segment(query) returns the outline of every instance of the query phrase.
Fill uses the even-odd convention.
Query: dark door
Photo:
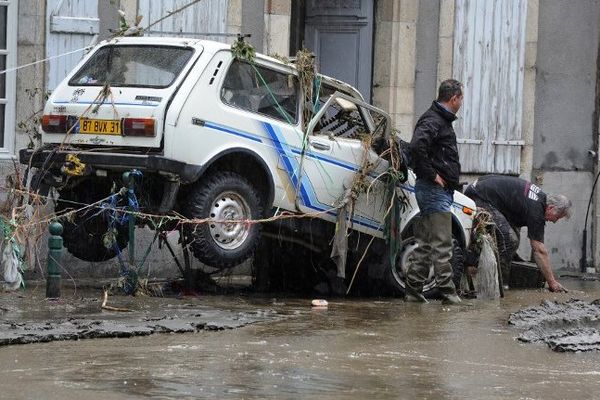
[[[320,72],[351,84],[359,90],[368,102],[371,98],[372,52],[373,18],[373,0],[306,0],[305,21],[305,46],[315,53]]]

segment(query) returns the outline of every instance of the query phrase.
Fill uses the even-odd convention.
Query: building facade
[[[45,96],[83,55],[87,46],[111,35],[110,31],[118,28],[117,6],[133,21],[135,14],[144,16],[139,26],[148,27],[147,34],[203,37],[230,43],[238,33],[251,34],[249,40],[259,52],[289,56],[304,46],[315,52],[319,71],[356,85],[366,99],[389,112],[402,138],[409,141],[415,121],[434,99],[439,82],[451,76],[465,83],[465,102],[456,125],[465,181],[487,173],[510,174],[532,180],[549,193],[565,193],[574,203],[573,218],[548,228],[546,236],[554,267],[578,270],[584,221],[594,179],[598,173],[600,98],[599,68],[600,0],[579,0],[575,3],[553,0],[204,0],[185,8],[191,1],[161,0],[8,0],[0,2],[0,69],[9,69],[0,79],[0,123],[4,123],[0,146],[3,174],[11,172],[16,151],[35,139],[35,117],[43,105]],[[600,206],[600,196],[594,196],[589,217],[589,266],[600,265]],[[529,249],[523,244],[520,255],[527,257]]]

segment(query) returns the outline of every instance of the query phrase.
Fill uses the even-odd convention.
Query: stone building
[[[151,25],[146,34],[204,37],[230,42],[234,38],[223,34],[252,34],[250,41],[258,51],[269,54],[292,55],[304,45],[315,52],[320,71],[354,84],[367,100],[388,111],[403,139],[410,139],[415,120],[429,105],[441,80],[454,76],[465,83],[465,103],[456,127],[466,180],[488,173],[517,175],[538,183],[545,191],[563,193],[572,199],[575,209],[572,219],[549,228],[546,235],[554,267],[579,270],[583,226],[592,186],[598,172],[600,97],[599,70],[600,0],[579,0],[575,2],[550,0],[203,0],[162,20],[164,16],[192,2],[171,0],[8,0],[0,2],[0,48],[0,67],[9,69],[0,79],[0,118],[4,123],[0,146],[1,167],[4,174],[11,171],[17,150],[28,144],[33,129],[29,120],[43,105],[45,92],[52,89],[84,53],[82,49],[111,34],[108,30],[117,28],[117,6],[125,11],[131,21],[135,15],[143,15],[142,28]],[[589,266],[600,264],[600,204],[600,196],[595,194],[589,218],[590,241]],[[521,254],[527,256],[527,245],[522,245]],[[52,59],[29,66],[25,65],[48,58]],[[17,71],[9,70],[17,66],[25,66]]]

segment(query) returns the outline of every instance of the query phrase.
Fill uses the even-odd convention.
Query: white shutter
[[[210,36],[211,32],[223,34],[227,32],[227,16],[228,0],[203,0],[165,19],[145,32],[145,36],[161,36],[194,37],[231,43],[231,39],[223,36]],[[179,9],[189,3],[189,0],[139,0],[138,7],[138,15],[143,15],[142,27],[146,27],[162,18],[169,13]]]
[[[14,69],[0,76],[0,158],[12,158],[14,155],[15,139],[16,101],[16,94],[17,72]],[[0,19],[3,23],[0,26],[3,30],[0,34],[0,69],[11,69],[17,67],[17,62],[18,4],[17,0],[0,1]]]
[[[465,85],[463,109],[455,125],[459,147],[460,158],[463,172],[519,174],[521,148],[523,144],[521,138],[524,65],[525,31],[527,0],[456,0],[453,76]]]
[[[99,31],[98,0],[47,0],[47,30],[46,51],[47,57],[53,57],[86,47],[95,42]],[[82,51],[49,60],[48,65],[48,89],[53,90],[81,59],[85,53]]]

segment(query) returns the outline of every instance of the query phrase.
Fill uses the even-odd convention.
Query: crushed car
[[[104,41],[94,48],[52,92],[43,110],[41,148],[20,150],[20,162],[36,169],[39,183],[58,190],[57,213],[97,202],[121,187],[121,173],[135,169],[142,173],[135,185],[140,215],[177,215],[184,219],[165,219],[163,224],[148,223],[149,219],[137,218],[137,223],[164,230],[180,229],[194,256],[206,265],[221,269],[235,266],[250,258],[261,244],[261,255],[275,264],[271,269],[292,277],[302,265],[310,264],[317,274],[335,267],[330,258],[332,239],[340,222],[341,203],[359,174],[363,174],[363,190],[354,191],[351,209],[345,216],[348,232],[348,268],[355,268],[362,252],[371,249],[363,274],[375,290],[403,293],[407,261],[417,245],[411,232],[419,213],[414,194],[414,174],[409,170],[392,187],[399,205],[398,250],[392,261],[385,256],[389,243],[385,227],[390,208],[389,186],[383,178],[392,161],[368,139],[378,135],[387,140],[394,137],[390,116],[384,111],[366,103],[354,87],[335,79],[316,73],[310,103],[305,102],[296,64],[259,54],[248,60],[237,58],[230,46],[219,42],[179,38],[129,37]],[[77,258],[89,261],[110,260],[128,245],[127,225],[114,225],[98,210],[82,209],[64,221],[64,246]],[[454,192],[453,217],[455,279],[462,273],[461,258],[469,243],[475,205],[467,196]],[[424,290],[435,290],[433,272]],[[107,245],[106,233],[113,226],[113,240]]]

